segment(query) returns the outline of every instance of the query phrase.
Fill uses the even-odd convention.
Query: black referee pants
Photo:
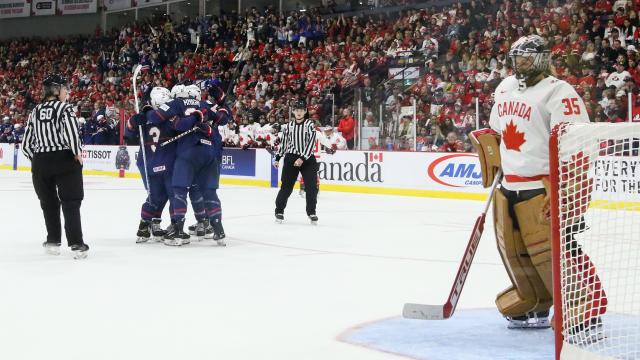
[[[65,233],[69,246],[83,244],[83,238],[81,226],[80,206],[84,196],[83,187],[82,166],[75,160],[72,152],[68,150],[35,154],[32,163],[32,178],[34,187],[43,211],[47,232],[47,242],[61,244],[61,226],[60,211],[61,207],[65,220]]]
[[[295,167],[294,163],[300,156],[293,154],[286,154],[283,162],[281,180],[282,184],[276,199],[276,213],[283,213],[300,172],[305,183],[306,203],[306,209],[307,215],[316,214],[316,208],[318,188],[317,186],[318,164],[314,156],[304,161],[301,167]]]

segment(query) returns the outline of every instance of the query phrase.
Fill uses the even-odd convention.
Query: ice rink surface
[[[426,346],[422,354],[399,352],[413,358],[440,359],[444,350],[450,359],[471,359],[455,348],[486,348],[487,342],[477,331],[483,322],[470,311],[455,323],[461,328],[439,332],[426,331],[440,325],[424,321],[399,319],[404,302],[442,304],[446,298],[473,225],[483,206],[483,202],[323,192],[318,197],[319,226],[309,225],[304,212],[304,200],[293,192],[281,226],[273,221],[273,208],[277,189],[223,186],[219,191],[228,246],[221,248],[208,241],[174,249],[159,243],[135,244],[140,206],[146,195],[140,180],[85,176],[85,200],[82,207],[85,241],[92,247],[87,261],[73,261],[67,247],[59,257],[44,254],[41,244],[45,239],[44,223],[28,172],[1,171],[0,176],[0,210],[1,216],[0,270],[0,359],[90,359],[94,360],[231,359],[397,359],[396,351],[365,340],[369,337],[416,340],[415,333],[423,329],[429,341],[447,344],[446,350]],[[490,336],[507,336],[493,304],[496,293],[507,287],[508,281],[496,249],[490,217],[457,310],[486,308],[493,322],[500,322],[500,331]],[[520,346],[539,346],[540,336],[551,337],[550,331],[545,335],[517,336]],[[375,328],[375,324],[390,318],[394,325]],[[187,214],[187,224],[193,223],[193,215]],[[358,331],[372,329],[370,335]]]

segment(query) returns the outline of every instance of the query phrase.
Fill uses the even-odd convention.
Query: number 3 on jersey
[[[149,130],[149,135],[152,139],[152,144],[150,147],[152,152],[154,152],[156,151],[156,147],[160,136],[160,132],[159,128],[155,127],[151,127]]]
[[[581,111],[578,102],[578,98],[565,98],[561,100],[564,105],[565,109],[565,110],[563,114],[566,115],[580,115]]]

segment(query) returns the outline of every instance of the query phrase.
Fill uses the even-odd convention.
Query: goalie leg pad
[[[525,245],[518,230],[514,229],[513,221],[510,215],[508,199],[498,190],[494,196],[494,216],[497,246],[506,269],[513,285],[497,295],[496,302],[499,311],[505,316],[516,317],[527,313],[547,310],[551,305],[551,298],[531,261]]]
[[[520,229],[523,240],[532,263],[549,294],[553,293],[551,255],[551,231],[549,223],[546,219],[543,219],[544,195],[538,195],[528,200],[520,202],[514,205],[514,209]]]

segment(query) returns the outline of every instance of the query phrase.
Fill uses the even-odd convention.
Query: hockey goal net
[[[554,283],[554,326],[556,334],[556,359],[640,359],[640,157],[638,153],[640,144],[640,124],[582,123],[571,123],[558,125],[551,134],[550,148],[551,215]]]

